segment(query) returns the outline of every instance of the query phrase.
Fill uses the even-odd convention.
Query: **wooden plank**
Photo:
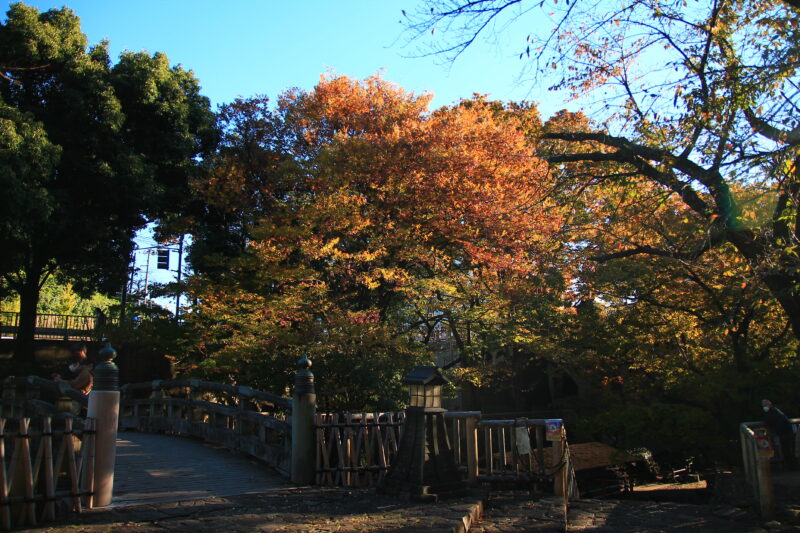
[[[33,476],[31,463],[30,442],[29,427],[30,429],[30,418],[20,418],[19,435],[16,443],[22,448],[18,458],[21,464],[22,472],[22,479],[24,483],[24,493],[26,500],[21,514],[23,518],[22,524],[27,518],[27,524],[35,526],[37,523],[35,509],[35,504],[33,500],[34,494]]]
[[[485,448],[486,461],[487,473],[490,476],[494,474],[494,464],[493,457],[492,440],[491,436],[492,432],[492,426],[484,426]]]
[[[82,437],[82,451],[83,457],[81,473],[82,479],[81,487],[86,494],[84,497],[84,506],[88,509],[92,509],[93,507],[95,464],[96,424],[96,419],[87,418],[85,422],[84,431]]]
[[[536,426],[536,454],[538,465],[538,473],[544,476],[545,472],[545,461],[544,450],[545,430],[545,426]]]
[[[345,477],[345,474],[342,468],[347,466],[347,462],[345,460],[345,446],[342,435],[338,427],[334,427],[332,430],[332,435],[336,446],[337,454],[337,458],[336,465],[339,467],[335,481],[335,485],[343,484],[343,486],[349,486],[346,481],[350,479]]]
[[[72,429],[72,419],[65,419],[65,430],[63,440],[63,446],[71,492],[70,491],[74,511],[80,513],[82,510],[80,499],[80,493],[78,485],[78,474],[75,459],[75,454]]]
[[[368,425],[368,418],[366,413],[364,413],[362,419],[363,426],[362,435],[362,450],[364,458],[364,463],[368,466],[373,466],[374,462],[373,447],[370,438],[371,434],[370,425]],[[368,469],[365,474],[363,482],[364,486],[371,486],[373,483],[373,476],[372,471]]]
[[[11,529],[11,520],[10,507],[8,499],[9,493],[9,487],[8,483],[11,478],[6,477],[5,445],[6,441],[5,431],[6,419],[0,417],[0,518],[3,529],[7,530]]]
[[[53,446],[51,417],[44,417],[43,422],[43,433],[40,444],[40,448],[43,452],[44,468],[45,503],[42,515],[42,520],[55,520],[55,482],[53,468],[53,461],[52,444]]]

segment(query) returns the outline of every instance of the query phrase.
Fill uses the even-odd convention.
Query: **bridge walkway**
[[[272,469],[259,461],[235,454],[222,447],[192,439],[165,435],[134,432],[121,432],[118,436],[116,454],[113,506],[122,506],[181,501],[193,499],[263,492],[288,487],[288,482]]]

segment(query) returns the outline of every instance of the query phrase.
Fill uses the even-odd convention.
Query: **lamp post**
[[[447,381],[434,366],[417,366],[402,380],[409,385],[409,406],[406,410],[406,418],[397,453],[387,473],[378,486],[378,491],[390,494],[408,493],[413,499],[425,501],[436,501],[441,498],[460,496],[469,492],[466,483],[461,480],[450,445],[444,419],[445,410],[441,406],[441,397],[442,387]]]

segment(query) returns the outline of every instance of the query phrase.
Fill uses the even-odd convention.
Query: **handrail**
[[[740,441],[742,453],[744,472],[746,480],[753,488],[755,498],[759,504],[761,514],[764,519],[773,519],[775,505],[774,490],[771,467],[771,459],[774,452],[765,423],[761,421],[752,421],[740,423]],[[794,427],[796,435],[800,428],[800,418],[793,418],[789,420]],[[784,453],[795,453],[795,450],[784,450]]]
[[[93,331],[105,323],[116,323],[115,319],[97,316],[40,313],[36,315],[35,330],[36,337],[57,338],[67,340],[91,340]],[[0,333],[10,334],[15,338],[19,325],[20,312],[0,311]]]
[[[156,380],[151,382],[129,384],[121,387],[120,429],[133,429],[146,432],[166,432],[181,436],[197,437],[262,460],[288,477],[291,463],[291,427],[290,422],[291,400],[266,392],[245,387],[197,380]]]
[[[36,376],[9,376],[2,381],[2,397],[0,397],[0,416],[11,417],[35,415],[48,416],[60,411],[68,411],[73,401],[84,410],[88,405],[88,396],[74,389],[64,382],[57,382]],[[68,399],[67,406],[59,405],[60,399]]]
[[[207,381],[182,379],[184,380],[159,380],[122,385],[121,390],[126,395],[134,394],[138,391],[146,391],[150,393],[155,390],[172,391],[179,389],[191,389],[192,394],[209,393],[228,396],[227,401],[254,401],[272,404],[278,410],[282,409],[291,410],[291,399],[271,393],[250,388],[246,386],[232,385]]]
[[[28,388],[37,388],[50,392],[59,396],[66,396],[84,406],[88,406],[88,396],[73,388],[67,383],[62,381],[58,382],[37,376],[9,376],[4,381],[4,387],[13,385],[17,390],[21,386]]]

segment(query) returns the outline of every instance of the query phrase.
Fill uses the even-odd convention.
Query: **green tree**
[[[20,295],[21,319],[15,356],[32,362],[33,329],[39,295],[44,282],[57,269],[83,295],[97,289],[109,292],[117,291],[125,278],[134,232],[148,221],[182,210],[188,181],[198,170],[196,159],[212,148],[215,134],[209,101],[199,94],[199,85],[192,73],[169,65],[165,55],[126,52],[112,67],[105,42],[89,48],[77,16],[67,8],[42,12],[19,3],[12,4],[0,29],[0,157],[2,187],[11,193],[3,197],[0,271],[7,289]]]

